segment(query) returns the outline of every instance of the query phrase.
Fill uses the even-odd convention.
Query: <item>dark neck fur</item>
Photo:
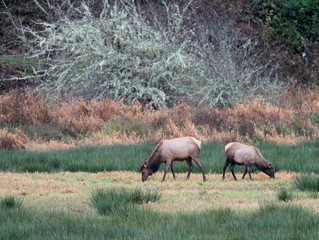
[[[269,163],[266,159],[262,158],[260,162],[256,163],[255,165],[257,169],[264,172],[267,167],[268,167]]]
[[[157,145],[157,146],[153,152],[151,156],[147,162],[148,164],[148,169],[152,170],[153,173],[155,173],[159,168],[161,164],[161,158],[160,149],[161,143]]]

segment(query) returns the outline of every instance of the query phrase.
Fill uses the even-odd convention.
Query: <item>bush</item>
[[[281,14],[282,16],[280,25],[278,26],[282,31],[283,41],[286,41],[292,45],[295,49],[299,50],[306,45],[307,40],[313,41],[319,43],[318,39],[319,35],[319,0],[289,0],[284,2],[282,7]]]
[[[12,133],[5,129],[0,129],[0,149],[25,149],[29,142],[29,139],[27,135],[22,131],[16,128],[14,133]]]
[[[125,210],[129,207],[136,204],[141,204],[151,202],[155,202],[161,199],[161,195],[157,192],[143,192],[141,189],[129,190],[122,188],[120,189],[102,189],[98,190],[92,195],[91,200],[92,204],[97,210],[100,215],[106,215],[111,214],[117,211]]]
[[[301,52],[307,45],[309,41],[319,45],[318,37],[319,27],[319,0],[288,0],[284,1],[278,0],[259,0],[255,1],[246,1],[252,13],[255,15],[255,20],[263,25],[271,39],[279,40],[280,43],[289,45],[293,49],[298,52]]]

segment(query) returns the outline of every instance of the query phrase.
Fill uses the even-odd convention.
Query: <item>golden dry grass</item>
[[[121,102],[116,102],[106,98],[99,101],[95,100],[87,101],[74,99],[70,99],[54,104],[47,104],[45,95],[35,95],[30,88],[23,91],[15,90],[0,96],[0,129],[0,148],[13,149],[24,149],[38,151],[66,148],[77,146],[92,145],[132,144],[143,142],[158,142],[163,139],[185,136],[192,136],[204,141],[216,141],[220,142],[241,141],[255,142],[264,141],[279,144],[298,144],[303,142],[319,140],[319,97],[318,93],[319,87],[315,87],[311,89],[293,88],[286,94],[285,99],[276,106],[263,101],[257,100],[227,108],[223,108],[204,106],[198,106],[194,103],[177,105],[170,109],[155,110],[150,106],[142,106],[139,102],[128,106]],[[37,131],[38,126],[42,131]]]
[[[0,197],[11,195],[24,199],[24,206],[29,209],[40,211],[52,210],[57,211],[64,211],[72,213],[82,213],[95,214],[95,210],[90,203],[90,196],[96,189],[107,188],[140,188],[144,190],[156,190],[162,193],[162,199],[158,202],[148,204],[145,206],[159,211],[174,212],[185,212],[208,209],[229,208],[238,211],[252,211],[257,209],[261,204],[272,201],[278,202],[280,204],[288,204],[279,202],[276,197],[277,190],[283,187],[292,187],[292,180],[296,173],[278,172],[275,179],[271,179],[263,173],[257,173],[253,174],[254,181],[246,180],[233,181],[230,174],[226,174],[226,180],[222,182],[220,174],[207,174],[208,182],[202,183],[202,174],[192,174],[190,180],[186,180],[186,173],[177,174],[176,179],[172,179],[172,175],[168,174],[166,181],[161,184],[162,172],[158,172],[147,181],[142,183],[140,173],[130,172],[111,172],[89,173],[80,172],[76,173],[67,172],[55,173],[51,174],[45,173],[2,173],[0,175]],[[295,198],[290,204],[301,205],[319,214],[319,199],[312,199],[305,193],[295,191]]]

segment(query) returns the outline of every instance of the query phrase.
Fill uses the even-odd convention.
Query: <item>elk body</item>
[[[226,168],[230,165],[229,167],[234,179],[237,180],[234,171],[234,165],[245,165],[245,171],[242,178],[244,179],[247,171],[251,180],[252,180],[250,169],[254,166],[259,170],[265,173],[272,178],[275,177],[274,173],[274,169],[271,163],[266,160],[261,154],[259,150],[256,147],[236,142],[233,142],[226,145],[225,148],[226,161],[223,168],[223,174],[222,178],[225,179],[225,172]]]
[[[198,140],[192,137],[182,137],[166,140],[162,140],[156,147],[150,157],[148,161],[144,161],[141,166],[142,176],[142,181],[144,181],[151,175],[157,171],[162,163],[166,163],[166,168],[165,166],[162,182],[165,180],[166,174],[170,167],[171,168],[174,180],[175,178],[175,174],[173,168],[173,161],[186,161],[188,166],[188,171],[187,178],[189,179],[191,173],[193,168],[192,160],[199,166],[202,172],[203,177],[203,181],[206,181],[203,166],[200,160],[200,153],[201,141]]]

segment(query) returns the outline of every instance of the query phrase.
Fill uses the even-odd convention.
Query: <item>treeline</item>
[[[205,105],[218,106],[233,106],[237,103],[244,103],[256,97],[271,102],[277,102],[292,81],[309,84],[318,83],[318,18],[319,5],[318,0],[260,1],[222,1],[218,0],[192,1],[114,1],[106,0],[84,1],[45,1],[7,1],[3,0],[1,15],[5,19],[0,37],[2,47],[0,59],[2,69],[1,84],[2,93],[17,86],[32,85],[52,99],[71,95],[78,98],[95,99],[111,98],[117,101],[123,99],[130,104],[138,101],[145,105],[150,104],[155,108],[169,107],[188,98]]]

